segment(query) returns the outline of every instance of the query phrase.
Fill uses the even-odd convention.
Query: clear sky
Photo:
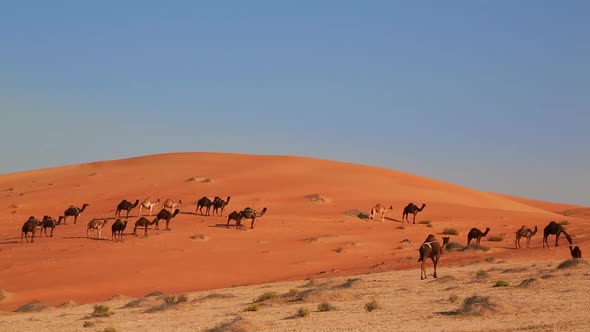
[[[479,189],[542,199],[590,205],[590,1],[470,1],[21,1],[0,1],[0,173],[83,162],[175,151],[210,151],[311,156],[388,167]]]

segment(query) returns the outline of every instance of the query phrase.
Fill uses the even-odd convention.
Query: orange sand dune
[[[468,229],[491,227],[490,233],[481,243],[492,248],[488,251],[452,252],[444,256],[441,266],[482,260],[490,256],[513,260],[568,258],[569,254],[565,239],[559,248],[541,249],[541,233],[534,236],[530,249],[513,250],[514,231],[522,225],[544,227],[549,220],[569,220],[568,231],[574,235],[574,243],[586,250],[589,221],[583,214],[564,216],[551,204],[484,192],[392,170],[354,164],[298,157],[205,153],[176,153],[100,162],[0,175],[0,289],[8,295],[0,303],[0,309],[10,310],[35,298],[54,306],[68,300],[82,303],[106,299],[115,294],[138,296],[157,290],[183,292],[311,277],[334,276],[402,269],[415,269],[419,278],[417,248],[429,233],[439,234],[446,228],[456,228],[459,232],[451,241],[465,243]],[[140,201],[149,196],[156,198],[182,200],[181,212],[171,223],[172,232],[149,230],[149,236],[130,237],[138,210],[132,210],[124,242],[112,243],[110,231],[111,219],[103,235],[107,240],[86,239],[86,223],[94,217],[113,217],[116,205],[123,199]],[[70,205],[80,206],[84,203],[91,204],[76,223],[57,226],[54,238],[36,238],[34,243],[20,243],[20,227],[31,214],[41,219],[46,214],[56,218]],[[247,206],[269,210],[266,215],[256,220],[255,229],[238,230],[225,227],[227,213]],[[232,197],[223,217],[195,215],[195,202],[203,196]],[[363,220],[344,213],[356,209],[368,212],[375,203],[394,205],[385,222]],[[431,221],[432,228],[425,224],[400,224],[402,209],[409,202],[427,206],[417,217],[417,221]],[[310,194],[320,194],[327,203],[316,203],[304,197]],[[212,178],[212,182],[186,181],[194,177]],[[501,242],[487,241],[493,235],[504,236]]]

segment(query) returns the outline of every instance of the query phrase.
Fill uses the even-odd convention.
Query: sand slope
[[[0,175],[0,285],[7,295],[0,303],[0,309],[13,310],[19,305],[37,299],[54,306],[68,300],[84,303],[107,299],[114,294],[140,296],[157,289],[177,293],[276,281],[335,276],[413,268],[418,278],[417,248],[429,233],[438,234],[446,228],[455,228],[460,233],[451,240],[463,243],[470,227],[491,228],[491,234],[505,237],[499,242],[482,241],[491,251],[466,251],[446,257],[446,264],[457,264],[484,259],[489,255],[514,260],[563,259],[569,255],[565,240],[559,248],[541,249],[541,233],[533,238],[531,249],[512,250],[514,231],[522,225],[543,227],[551,220],[569,220],[567,228],[585,253],[589,220],[583,213],[567,216],[555,212],[552,205],[532,204],[527,200],[478,191],[405,173],[374,167],[307,158],[206,153],[176,153],[100,162]],[[171,222],[172,232],[149,230],[149,237],[126,236],[123,243],[113,243],[110,239],[111,219],[103,235],[108,241],[86,239],[86,222],[95,217],[112,217],[116,206],[122,199],[141,200],[149,196],[164,199],[182,200],[181,213]],[[54,238],[37,238],[33,244],[20,244],[20,227],[31,214],[40,218],[46,214],[56,217],[72,204],[80,206],[84,203],[91,204],[76,224],[57,226]],[[269,209],[267,214],[256,221],[255,230],[225,229],[226,214],[247,206]],[[203,196],[212,196],[232,197],[223,217],[195,215],[195,202]],[[385,222],[367,221],[344,214],[352,208],[368,212],[375,202],[394,207]],[[428,204],[416,221],[430,221],[432,226],[400,224],[402,209],[409,202]],[[316,202],[304,197],[311,194],[320,194],[327,202]],[[126,233],[131,233],[138,210],[134,209]],[[186,181],[194,177],[211,178],[212,182]]]

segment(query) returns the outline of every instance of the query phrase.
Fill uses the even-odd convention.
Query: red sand
[[[444,255],[441,266],[479,261],[491,255],[497,259],[524,260],[563,259],[569,257],[567,242],[562,237],[559,248],[541,249],[542,229],[551,220],[569,220],[567,229],[584,252],[588,242],[588,208],[570,205],[550,203],[479,191],[388,169],[307,158],[207,153],[177,153],[93,163],[0,175],[0,285],[7,296],[0,304],[1,310],[11,310],[36,298],[53,306],[68,300],[83,303],[104,300],[116,294],[140,296],[155,290],[183,292],[283,280],[375,272],[398,269],[415,269],[419,276],[417,248],[430,232],[439,235],[446,228],[455,228],[461,233],[450,240],[464,244],[470,227],[491,228],[490,234],[481,243],[492,248],[488,251],[452,252]],[[172,232],[149,230],[149,237],[126,235],[123,243],[111,242],[111,219],[103,233],[103,241],[86,239],[86,223],[94,217],[113,217],[116,205],[123,199],[141,201],[149,196],[162,199],[182,199],[181,212],[171,223]],[[57,218],[70,205],[80,206],[84,203],[91,204],[76,223],[57,226],[54,238],[36,237],[34,243],[20,243],[20,227],[31,214],[41,219],[46,214]],[[256,221],[255,229],[242,231],[225,227],[227,214],[246,207],[268,208],[267,214]],[[223,217],[195,215],[195,203],[201,196],[231,198]],[[345,215],[345,211],[355,209],[369,212],[375,203],[394,206],[385,222],[363,220]],[[513,250],[514,232],[523,225],[539,227],[539,232],[532,240],[530,249]],[[423,224],[400,224],[402,209],[409,202],[428,205],[415,220],[432,222],[432,229]],[[329,201],[325,204],[315,204],[303,197],[310,194],[320,194]],[[132,209],[126,233],[131,233],[138,211]],[[213,178],[212,183],[186,182],[190,177]],[[490,243],[487,239],[494,235],[503,235],[504,241]],[[191,239],[196,234],[206,235],[206,239]],[[574,211],[565,216],[555,212]],[[407,238],[413,243],[400,243]]]

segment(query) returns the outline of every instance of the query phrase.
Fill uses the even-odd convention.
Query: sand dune
[[[513,250],[514,232],[522,225],[543,227],[551,220],[568,220],[567,228],[585,253],[588,242],[589,216],[581,212],[566,216],[558,212],[585,207],[563,206],[479,191],[406,173],[376,167],[299,157],[204,153],[176,153],[100,162],[0,175],[0,285],[7,295],[0,302],[0,310],[11,310],[36,299],[53,306],[71,300],[77,303],[88,303],[107,299],[116,294],[140,296],[158,289],[174,293],[319,277],[333,277],[393,270],[413,269],[418,278],[417,248],[430,232],[439,235],[446,228],[455,228],[460,235],[451,237],[451,241],[464,243],[470,227],[491,228],[490,234],[481,241],[491,250],[455,252],[445,257],[445,264],[456,265],[482,260],[489,256],[516,261],[564,259],[570,255],[564,238],[559,248],[541,249],[541,233],[533,237],[530,249]],[[93,218],[113,217],[117,205],[123,198],[133,202],[149,197],[182,201],[181,212],[171,223],[172,231],[150,230],[147,236],[130,236],[139,209],[132,210],[123,243],[112,243],[110,234],[111,218],[103,234],[107,240],[86,239],[86,223]],[[20,244],[20,227],[31,214],[41,219],[46,214],[56,218],[70,205],[80,206],[84,203],[90,204],[77,223],[57,226],[54,238],[36,238],[34,243]],[[258,209],[268,208],[267,214],[256,220],[254,229],[225,228],[227,214],[248,206]],[[195,203],[201,196],[231,198],[223,217],[195,214]],[[367,213],[376,202],[395,208],[386,215],[385,222],[363,220],[344,213],[356,209]],[[417,217],[417,224],[400,224],[402,209],[409,202],[428,205]],[[503,238],[498,242],[487,241],[494,235]]]

